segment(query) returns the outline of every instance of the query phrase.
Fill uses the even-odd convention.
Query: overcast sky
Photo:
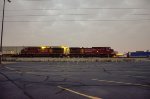
[[[5,18],[4,33],[3,46],[39,46],[43,45],[52,46],[57,46],[61,45],[85,47],[100,46],[109,46],[118,51],[123,52],[141,50],[150,50],[150,0],[11,0],[11,3],[6,2]],[[3,0],[0,0],[0,19],[2,19],[2,10]]]

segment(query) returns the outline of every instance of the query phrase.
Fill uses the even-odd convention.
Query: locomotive
[[[40,47],[26,47],[22,49],[18,55],[14,55],[20,57],[111,57],[115,56],[115,51],[109,47],[94,47],[88,48],[80,47],[82,48],[78,47],[71,47],[61,46],[55,47],[47,46],[44,46]]]
[[[115,54],[114,50],[109,47],[99,47],[85,48],[81,47],[83,48],[69,48],[70,50],[69,56],[72,57],[111,57],[115,56]]]
[[[47,46],[44,46],[40,47],[27,47],[23,48],[19,54],[14,56],[23,57],[64,57],[66,54],[66,50],[65,52],[66,48],[64,47],[53,47]]]

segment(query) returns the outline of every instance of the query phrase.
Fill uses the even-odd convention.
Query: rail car
[[[149,58],[150,56],[150,52],[149,51],[143,52],[145,51],[137,51],[135,52],[129,52],[127,53],[127,57],[132,58]]]

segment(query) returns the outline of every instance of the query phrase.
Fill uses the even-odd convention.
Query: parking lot
[[[141,62],[20,62],[6,63],[0,66],[0,99],[89,99],[145,99],[150,99],[150,62],[145,62],[139,61]]]

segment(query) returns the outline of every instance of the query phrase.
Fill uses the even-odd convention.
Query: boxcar
[[[150,57],[150,52],[138,51],[136,52],[129,52],[127,56],[131,58],[133,57],[134,58],[140,58],[144,57],[142,58]]]

